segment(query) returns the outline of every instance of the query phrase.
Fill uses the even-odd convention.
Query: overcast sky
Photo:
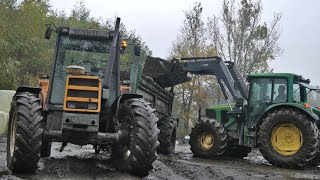
[[[196,2],[201,2],[204,9],[203,16],[205,20],[207,17],[221,12],[221,7],[223,0],[161,0],[157,1],[153,0],[119,0],[115,1],[105,0],[82,0],[87,8],[91,10],[92,17],[110,18],[116,15],[120,17],[128,29],[135,29],[152,51],[154,56],[165,58],[167,57],[172,44],[179,32],[184,16],[183,11],[191,7]],[[320,85],[320,63],[318,58],[320,51],[320,26],[319,17],[320,1],[316,0],[262,0],[263,6],[262,20],[268,22],[272,20],[273,12],[281,12],[283,16],[280,23],[282,32],[280,41],[280,45],[285,52],[273,62],[269,64],[274,68],[274,72],[289,72],[299,74],[312,80],[312,84],[316,84]],[[52,8],[56,10],[63,10],[69,13],[71,8],[75,5],[77,0],[51,0]]]

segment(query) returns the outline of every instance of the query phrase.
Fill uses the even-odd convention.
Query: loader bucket
[[[173,65],[171,62],[164,60],[160,58],[150,57],[152,56],[147,56],[147,59],[146,59],[143,71],[143,75],[148,76],[152,78],[155,78],[166,74],[169,73]]]
[[[144,76],[148,76],[152,78],[157,84],[163,88],[170,87],[186,82],[191,80],[191,77],[188,76],[186,72],[179,72],[178,68],[175,63],[161,59],[162,58],[156,58],[148,56],[145,62],[144,68],[142,72]]]

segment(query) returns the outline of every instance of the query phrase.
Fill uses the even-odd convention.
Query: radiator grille
[[[101,80],[99,77],[91,76],[68,76],[67,79],[65,91],[64,104],[64,110],[67,111],[90,112],[100,112],[101,104]]]

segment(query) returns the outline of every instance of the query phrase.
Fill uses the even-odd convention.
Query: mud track
[[[254,179],[320,179],[320,167],[308,168],[304,170],[293,170],[277,168],[270,165],[261,155],[256,149],[247,158],[241,159],[220,159],[216,160],[210,159],[202,159],[193,157],[188,145],[178,145],[176,151],[176,155],[164,156],[160,155],[154,164],[154,168],[148,176],[143,178],[147,180],[166,179]],[[54,143],[51,157],[47,158],[42,158],[39,163],[39,168],[36,174],[10,174],[6,169],[6,139],[0,136],[0,179],[142,179],[126,173],[116,171],[111,165],[109,153],[105,152],[98,155],[94,155],[94,151],[90,145],[81,147],[74,145],[68,145],[62,153],[59,153],[60,143]]]

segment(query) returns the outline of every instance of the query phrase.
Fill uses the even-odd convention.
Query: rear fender
[[[121,103],[125,100],[128,99],[139,98],[143,98],[143,96],[138,94],[123,94],[121,95],[117,98],[116,99],[112,104],[111,106],[111,110],[112,114],[115,114],[117,109],[118,109],[118,107],[120,104]]]
[[[38,95],[41,91],[43,89],[39,88],[25,87],[19,87],[16,91],[16,93],[25,92],[29,92],[35,94],[37,94]]]
[[[258,121],[256,126],[257,128],[257,132],[259,131],[259,127],[262,123],[262,121],[264,118],[268,113],[273,111],[277,109],[284,108],[292,108],[297,109],[303,112],[308,116],[319,126],[319,117],[313,112],[309,109],[305,107],[303,106],[305,105],[294,103],[279,103],[281,104],[276,104],[269,106],[265,112],[261,115]]]
[[[23,92],[27,92],[32,93],[38,95],[40,94],[42,90],[41,88],[25,87],[20,87],[16,90],[16,94]],[[44,103],[43,105],[44,102],[42,94],[41,97],[39,96],[41,99],[41,106],[44,107]]]

